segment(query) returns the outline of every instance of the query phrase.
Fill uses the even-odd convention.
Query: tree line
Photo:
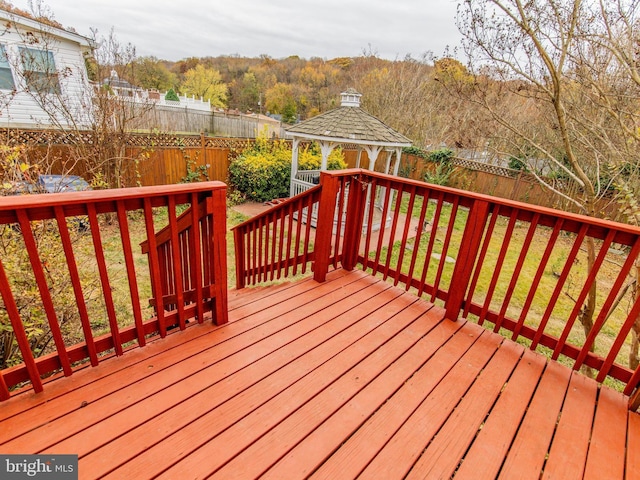
[[[278,115],[286,124],[304,120],[339,106],[341,93],[351,86],[363,94],[362,103],[363,108],[424,146],[446,144],[470,146],[469,135],[448,120],[448,111],[459,108],[456,101],[444,93],[437,80],[440,64],[449,65],[453,62],[464,70],[464,66],[453,58],[439,59],[426,54],[419,58],[407,57],[395,60],[381,59],[375,51],[368,51],[357,57],[317,58],[306,59],[296,56],[278,59],[264,55],[253,58],[237,56],[193,57],[174,62],[151,57],[141,57],[119,67],[119,75],[141,88],[165,91],[173,89],[182,94],[201,96],[217,107]]]

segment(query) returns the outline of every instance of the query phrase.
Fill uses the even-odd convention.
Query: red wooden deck
[[[640,478],[640,415],[628,411],[626,397],[589,379],[472,323],[443,320],[444,310],[362,272],[336,270],[322,284],[309,279],[283,285],[229,292],[229,323],[223,326],[197,325],[68,377],[51,381],[43,393],[25,392],[0,405],[0,451],[4,453],[78,453],[80,478],[257,478],[440,478],[595,478]]]

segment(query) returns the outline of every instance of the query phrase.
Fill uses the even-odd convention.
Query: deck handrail
[[[619,381],[625,394],[630,396],[640,384],[640,369],[628,368],[621,352],[628,347],[630,332],[640,313],[640,300],[627,299],[627,311],[620,311],[618,294],[624,291],[640,249],[640,229],[632,226],[522,203],[357,169],[322,173],[319,190],[313,190],[317,200],[317,225],[312,253],[314,278],[322,282],[330,265],[340,262],[344,269],[361,268],[442,305],[449,319],[468,318],[502,332],[536,350],[569,364],[575,370],[589,369],[598,382]],[[264,233],[272,230],[275,221],[283,227],[299,228],[294,222],[283,222],[285,208],[308,197],[304,194],[262,214],[258,222]],[[593,326],[581,325],[590,291],[597,282],[602,286],[592,318]],[[235,243],[240,258],[267,258],[260,242]],[[291,261],[285,254],[272,261],[272,265],[281,265]],[[249,221],[242,226],[245,232],[254,229],[257,224]],[[590,253],[593,268],[590,272],[583,268]],[[292,232],[278,232],[278,238],[288,238]],[[266,276],[253,276],[253,283],[266,280]],[[287,275],[288,269],[279,269],[277,274]]]
[[[306,273],[309,263],[315,260],[314,245],[315,219],[320,199],[321,186],[316,186],[303,193],[280,203],[272,208],[233,227],[235,247],[236,269],[236,285],[239,289],[249,285],[281,278],[300,273]]]
[[[7,400],[15,387],[30,382],[36,393],[43,390],[42,378],[61,372],[67,377],[80,365],[88,361],[95,367],[105,355],[122,355],[125,350],[146,344],[149,336],[166,336],[168,327],[175,325],[184,330],[190,318],[202,323],[206,313],[211,312],[213,321],[219,324],[227,322],[226,231],[226,186],[220,182],[204,182],[198,184],[132,188],[125,189],[4,197],[0,197],[0,227],[11,229],[12,241],[24,242],[37,287],[37,295],[52,333],[55,348],[40,357],[32,351],[20,310],[16,304],[16,277],[27,273],[6,271],[4,264],[7,259],[0,254],[0,291],[8,319],[24,362],[0,371],[0,400]],[[34,238],[35,222],[49,220],[46,227],[56,242],[58,238],[64,251],[65,263],[77,308],[82,340],[74,345],[66,345],[62,333],[62,322],[43,267],[46,261]],[[85,223],[92,248],[90,264],[97,266],[103,314],[108,318],[108,334],[96,334],[91,325],[98,320],[89,314],[88,303],[97,301],[83,290],[83,266],[72,238],[77,232],[79,218]],[[135,262],[132,243],[132,222],[134,217],[140,219],[146,235],[150,279]],[[118,263],[123,263],[129,292],[117,294],[127,296],[128,312],[116,311],[113,289],[113,270]],[[150,283],[151,298],[163,298],[161,309],[156,301],[151,318],[144,318],[141,296],[140,278]],[[155,226],[154,209],[165,210],[168,225],[157,232]],[[106,241],[115,243],[122,256],[115,260],[106,257],[104,245]],[[180,278],[186,271],[189,277],[188,290],[183,282],[174,282],[168,291],[162,278]],[[186,204],[186,210],[179,218],[175,208]]]

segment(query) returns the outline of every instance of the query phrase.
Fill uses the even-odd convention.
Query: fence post
[[[201,146],[200,144],[201,152],[201,164],[206,166],[208,164],[206,154],[206,148],[205,135],[204,131],[200,131],[200,140]],[[211,178],[211,165],[207,170],[208,178]]]
[[[344,240],[342,246],[342,265],[345,270],[350,271],[354,269],[356,264],[362,236],[362,230],[364,219],[367,186],[360,181],[360,175],[353,175],[350,180],[346,214],[345,217],[345,227]]]
[[[328,270],[331,247],[338,190],[338,177],[331,175],[326,172],[321,172],[320,181],[321,189],[316,228],[316,232],[314,255],[314,280],[321,282],[325,281]],[[308,214],[308,221],[311,221],[311,211]]]
[[[444,317],[452,320],[456,320],[462,307],[465,295],[470,281],[477,256],[484,232],[489,213],[489,202],[482,200],[475,200],[470,209],[453,273],[450,290],[445,303],[446,312]]]

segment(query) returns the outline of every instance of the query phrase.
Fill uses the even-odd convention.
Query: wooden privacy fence
[[[442,302],[448,318],[455,319],[461,316],[485,325],[579,370],[587,367],[599,381],[619,382],[625,394],[632,394],[640,382],[640,370],[628,368],[632,329],[640,313],[640,299],[621,298],[640,249],[640,229],[626,225],[361,170],[322,172],[320,186],[274,207],[260,216],[235,227],[238,287],[292,274],[297,264],[311,262],[316,280],[322,281],[330,267],[361,268],[436,302]],[[592,326],[585,321],[586,306],[593,307]],[[587,301],[592,290],[597,293],[593,306]]]
[[[451,162],[452,169],[447,182],[447,186],[537,205],[571,211],[575,210],[575,205],[558,195],[542,186],[531,174],[521,171],[458,157],[452,157]],[[437,164],[411,154],[403,154],[399,170],[402,176],[416,180],[422,181],[426,170],[434,172]],[[570,186],[566,185],[558,185],[559,190],[568,192]],[[602,208],[611,208],[606,201]],[[575,197],[575,193],[569,193],[570,197]]]
[[[206,179],[227,182],[229,164],[232,158],[254,143],[255,137],[213,137],[203,134],[158,133],[127,133],[121,139],[118,135],[113,141],[124,144],[124,159],[122,176],[123,184],[129,186],[146,186],[182,183],[192,171],[194,178],[200,181]],[[449,178],[449,186],[543,206],[570,210],[576,207],[560,197],[547,190],[525,173],[506,168],[455,157],[451,162],[455,167]],[[45,154],[53,157],[54,161],[50,166],[50,173],[68,173],[77,174],[91,180],[89,166],[83,161],[76,161],[73,149],[90,146],[95,140],[90,132],[69,132],[34,130],[5,130],[5,138],[8,145],[24,145],[29,147],[30,157],[37,163]],[[403,153],[398,170],[402,176],[416,180],[422,180],[425,169],[432,168],[433,164],[413,155]],[[356,168],[360,156],[360,165],[367,165],[369,161],[366,151],[358,151],[356,144],[346,144],[342,146],[347,168]],[[603,203],[602,209],[616,207]]]
[[[171,105],[143,104],[138,112],[138,116],[129,122],[128,128],[138,130],[156,131],[177,133],[192,132],[204,132],[218,137],[255,138],[262,132],[266,132],[268,136],[274,134],[278,137],[282,136],[281,122],[264,115],[250,114],[244,114],[238,111],[228,110],[222,110],[204,111],[190,108],[190,102],[185,103],[184,99]]]
[[[0,197],[0,226],[3,230],[3,238],[14,245],[24,245],[29,267],[0,252],[0,291],[3,307],[0,312],[5,350],[16,341],[22,363],[0,370],[0,400],[9,398],[11,388],[29,381],[37,393],[43,389],[42,377],[61,371],[66,376],[71,375],[75,367],[88,361],[95,367],[105,355],[122,355],[127,348],[145,345],[149,336],[158,335],[164,337],[171,326],[184,329],[191,318],[201,322],[209,311],[217,324],[227,322],[226,229],[225,185],[218,182],[206,182],[198,184],[97,191]],[[51,345],[34,351],[35,329],[51,329]],[[138,238],[142,239],[148,262],[144,262],[134,251]],[[155,299],[153,313],[144,309],[148,298]],[[42,324],[33,324],[38,315],[42,317]],[[158,231],[157,223],[168,225]],[[65,255],[50,255],[51,250]],[[186,210],[178,217],[178,208]],[[59,291],[59,299],[51,293]]]
[[[209,111],[203,111],[192,109],[187,106],[182,107],[178,106],[172,107],[156,105],[149,105],[145,104],[139,111],[138,116],[129,122],[129,128],[138,130],[156,130],[164,132],[215,132],[213,114]]]
[[[116,135],[110,140],[105,140],[122,146],[122,166],[121,179],[124,186],[147,186],[177,184],[183,182],[188,175],[188,171],[197,172],[197,181],[210,180],[226,182],[230,157],[253,144],[254,138],[232,138],[210,137],[204,134],[184,135],[161,133],[128,133],[123,136]],[[7,144],[13,146],[20,145],[25,147],[25,154],[31,163],[38,165],[41,173],[68,174],[79,175],[90,181],[93,175],[92,170],[95,166],[90,165],[87,160],[96,160],[92,146],[97,140],[91,132],[27,131],[7,131]]]

